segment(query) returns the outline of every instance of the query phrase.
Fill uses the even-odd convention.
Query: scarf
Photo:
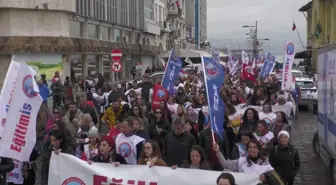
[[[246,145],[245,145],[241,143],[238,143],[236,144],[238,148],[240,158],[241,157],[245,157],[247,152],[247,148]]]

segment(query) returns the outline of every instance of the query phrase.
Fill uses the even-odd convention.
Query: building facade
[[[168,38],[168,42],[170,42],[170,44],[168,44],[168,49],[170,49],[174,47],[176,49],[183,49],[187,48],[186,33],[186,6],[187,0],[177,0],[178,4],[178,6],[177,7],[176,3],[171,3],[176,2],[174,0],[172,1],[167,1],[169,6],[168,11],[167,21],[171,26],[172,31],[169,35]],[[178,12],[177,16],[174,12],[174,9],[178,8]]]
[[[201,44],[206,41],[207,41],[207,1],[205,0],[194,0],[192,1],[188,1],[186,4],[186,12],[187,32],[187,40],[191,48],[188,49],[200,49]]]
[[[207,0],[200,0],[200,5],[198,15],[199,13],[199,29],[200,41],[201,43],[205,41],[207,41]]]
[[[63,77],[67,76],[78,79],[85,78],[90,73],[100,72],[104,75],[105,79],[113,81],[130,78],[130,71],[133,66],[140,64],[143,68],[152,66],[158,60],[157,56],[163,51],[159,41],[161,33],[160,29],[160,25],[155,19],[155,10],[156,5],[154,0],[28,0],[22,1],[0,0],[0,24],[5,26],[0,27],[0,63],[3,66],[0,71],[0,77],[4,78],[13,55],[17,56],[21,59],[25,60],[25,56],[33,60],[37,60],[47,56],[56,54],[60,57],[56,62],[61,62]],[[112,49],[120,49],[124,55],[121,60],[122,66],[122,71],[118,73],[111,73],[110,66],[111,62],[110,55]]]
[[[336,41],[336,21],[335,17],[336,13],[336,0],[313,0],[298,10],[302,12],[307,12],[307,48],[311,47],[311,54],[312,66],[313,70],[317,70],[318,50],[319,48],[328,44],[335,43]]]

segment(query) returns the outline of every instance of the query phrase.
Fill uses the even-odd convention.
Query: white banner
[[[3,133],[2,137],[0,141],[0,156],[5,157],[12,158],[21,161],[29,161],[30,155],[33,149],[36,142],[36,119],[40,106],[42,102],[42,99],[38,92],[38,87],[34,78],[33,74],[30,69],[25,63],[21,63],[19,68],[19,72],[16,79],[9,107],[6,121],[3,129]]]
[[[291,72],[295,57],[295,47],[293,43],[288,41],[286,41],[285,47],[285,51],[283,65],[282,73],[281,90],[286,90],[291,88],[292,80],[292,74]]]
[[[7,177],[6,179],[7,183],[12,182],[10,183],[17,184],[23,184],[24,181],[22,172],[23,170],[23,165],[24,163],[14,159],[14,168],[11,172],[7,173]]]
[[[119,184],[142,185],[212,185],[216,183],[216,179],[222,173],[217,171],[212,171],[178,168],[174,170],[169,167],[159,167],[157,166],[150,168],[146,165],[122,165],[118,167],[114,167],[112,164],[100,163],[94,163],[90,165],[86,162],[79,159],[74,156],[66,154],[60,154],[58,155],[52,154],[50,162],[48,185],[68,185],[72,184],[89,185]],[[259,179],[259,175],[254,173],[231,173],[235,178],[238,185],[255,185],[260,182]]]
[[[0,99],[0,118],[1,122],[0,127],[0,137],[2,137],[3,129],[4,126],[6,121],[8,108],[11,100],[12,92],[14,88],[16,78],[19,72],[21,62],[12,61],[7,71],[7,73],[1,90]],[[30,69],[34,76],[36,73],[31,67]]]
[[[283,112],[289,117],[291,117],[291,111],[293,110],[295,116],[295,113],[296,107],[295,103],[289,101],[287,102],[292,108],[293,109],[288,109],[288,106],[274,105],[272,105],[272,112],[279,112],[279,111]],[[237,112],[238,116],[239,114],[241,118],[242,117],[247,109],[250,108],[251,108],[255,109],[258,113],[261,112],[263,107],[261,106],[249,106],[251,105],[246,106],[245,104],[240,104],[236,106],[235,107],[235,108]]]
[[[236,106],[235,106],[237,113],[241,115],[242,117],[244,113],[245,113],[246,109],[251,108],[255,109],[257,112],[261,112],[262,110],[262,106],[255,106],[247,105],[246,107],[246,104],[240,104]]]

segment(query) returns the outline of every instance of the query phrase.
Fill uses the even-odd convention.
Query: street
[[[295,179],[295,185],[331,185],[335,184],[328,176],[328,171],[327,166],[325,166],[321,159],[318,159],[315,155],[313,151],[312,144],[312,140],[313,136],[316,131],[316,116],[305,112],[300,111],[298,120],[293,121],[292,127],[291,138],[293,144],[299,152],[301,163],[301,168],[298,174]]]

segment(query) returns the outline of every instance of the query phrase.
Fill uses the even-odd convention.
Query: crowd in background
[[[65,153],[73,155],[91,164],[96,162],[107,163],[117,166],[121,164],[133,164],[153,166],[167,166],[173,169],[184,168],[219,171],[228,170],[235,172],[254,172],[260,174],[261,184],[277,185],[285,182],[289,185],[293,184],[295,176],[300,168],[300,161],[297,148],[290,144],[291,127],[288,119],[297,116],[297,112],[294,108],[300,98],[296,88],[291,91],[280,91],[280,81],[273,75],[259,80],[253,84],[240,78],[239,74],[232,75],[228,72],[220,93],[226,105],[223,140],[212,132],[203,75],[191,70],[187,77],[180,77],[176,82],[174,95],[170,95],[168,99],[161,101],[158,108],[152,109],[153,85],[161,83],[161,78],[151,79],[147,72],[139,79],[129,82],[119,82],[105,83],[101,74],[90,75],[84,80],[73,86],[68,76],[63,83],[57,71],[51,82],[50,89],[45,76],[37,77],[40,93],[44,101],[39,111],[37,121],[37,145],[31,156],[31,162],[22,163],[22,172],[23,184],[35,184],[36,177],[40,177],[41,184],[48,184],[48,173],[51,153]],[[219,185],[235,185],[235,178],[229,173],[222,173],[215,182]],[[9,168],[2,170],[1,166],[6,162],[1,160],[0,172],[7,173]],[[272,111],[274,105],[281,107],[281,111]],[[42,164],[33,163],[39,156]],[[48,98],[52,98],[52,106],[48,107]],[[41,165],[40,171],[36,169],[35,165]]]

